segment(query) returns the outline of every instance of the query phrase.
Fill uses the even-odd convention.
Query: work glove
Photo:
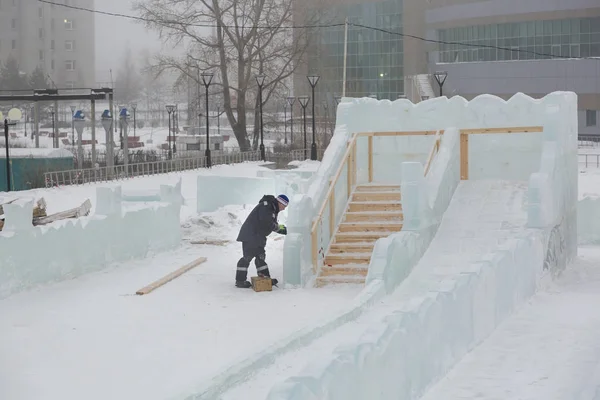
[[[281,224],[279,224],[279,230],[278,228],[277,233],[284,235],[287,235],[287,229],[285,225]]]

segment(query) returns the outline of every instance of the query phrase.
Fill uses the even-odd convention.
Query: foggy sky
[[[101,83],[111,82],[109,70],[112,68],[114,80],[116,77],[121,62],[120,60],[129,47],[135,56],[144,48],[154,53],[162,48],[159,38],[153,31],[146,31],[143,25],[130,19],[121,18],[96,14],[96,82]],[[136,14],[131,9],[133,0],[95,0],[95,10],[132,15]]]

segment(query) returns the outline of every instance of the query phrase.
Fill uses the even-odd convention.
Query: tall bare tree
[[[187,76],[196,83],[204,71],[215,73],[211,93],[219,92],[222,96],[222,106],[242,150],[249,150],[251,146],[247,130],[247,111],[253,111],[256,117],[258,110],[256,75],[263,72],[266,76],[263,92],[263,106],[279,91],[285,91],[309,44],[307,32],[299,29],[292,31],[292,0],[138,0],[134,7],[147,22],[147,26],[158,31],[164,42],[183,47],[187,50],[182,57],[159,55],[155,57],[154,67],[157,73],[175,70],[183,76]],[[318,12],[308,15],[304,10],[304,23],[308,25],[317,24]],[[254,128],[255,138],[259,128],[259,118],[255,118]]]

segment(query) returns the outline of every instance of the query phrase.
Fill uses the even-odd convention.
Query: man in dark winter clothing
[[[265,249],[267,237],[271,232],[287,235],[287,228],[283,225],[278,224],[277,220],[279,212],[284,210],[287,206],[289,202],[288,197],[282,194],[276,197],[271,195],[264,195],[258,204],[251,212],[241,227],[237,240],[242,243],[243,257],[237,262],[236,281],[236,286],[242,288],[247,288],[251,287],[251,283],[247,281],[247,277],[249,265],[254,258],[258,276],[270,277],[270,273],[265,258],[266,258]],[[271,279],[274,286],[278,283],[277,279]]]

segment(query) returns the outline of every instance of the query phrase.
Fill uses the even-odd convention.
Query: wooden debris
[[[260,277],[256,276],[258,277],[251,277],[251,281],[252,287],[256,292],[268,291],[272,291],[272,279],[268,277]]]
[[[91,203],[89,199],[88,199],[79,207],[69,210],[38,218],[34,218],[33,222],[33,226],[44,225],[60,220],[72,218],[78,218],[89,215],[91,208]]]
[[[190,241],[190,244],[199,245],[211,245],[224,246],[232,242],[228,240],[198,240],[196,241]]]
[[[184,266],[160,279],[141,289],[135,292],[138,295],[144,295],[149,293],[169,282],[180,276],[186,272],[208,260],[204,257],[201,257]]]

